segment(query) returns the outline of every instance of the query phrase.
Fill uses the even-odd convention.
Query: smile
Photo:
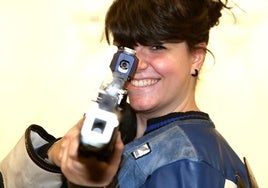
[[[131,84],[136,87],[145,87],[153,85],[157,83],[159,81],[156,79],[145,79],[143,80],[131,80]]]

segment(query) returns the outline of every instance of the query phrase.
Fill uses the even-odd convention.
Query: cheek
[[[180,75],[189,75],[191,71],[191,68],[193,63],[190,55],[186,53],[179,53],[175,54],[173,53],[172,55],[167,58],[167,63],[166,65],[164,64],[160,66],[166,66],[168,71],[175,73],[174,72]]]
[[[155,60],[153,66],[156,71],[160,74],[165,77],[168,76],[179,76],[185,68],[186,67],[182,66],[182,63],[176,59],[172,58],[165,58],[161,59],[158,59],[156,62]]]

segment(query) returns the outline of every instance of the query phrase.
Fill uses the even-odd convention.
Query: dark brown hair
[[[224,3],[219,0],[115,0],[106,14],[105,25],[105,33],[108,43],[111,43],[110,38],[112,36],[115,43],[120,46],[133,47],[139,44],[147,46],[161,44],[167,42],[175,42],[186,41],[190,49],[194,49],[195,45],[201,42],[208,42],[210,28],[218,24],[221,16],[221,11],[224,7],[226,8],[227,1]]]

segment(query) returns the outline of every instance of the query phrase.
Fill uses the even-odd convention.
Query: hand
[[[110,158],[106,161],[99,160],[93,156],[85,158],[80,156],[78,150],[79,142],[79,138],[80,132],[84,119],[81,119],[74,127],[70,129],[64,137],[53,145],[49,151],[48,155],[50,160],[58,166],[60,166],[63,173],[68,180],[73,183],[78,185],[87,186],[100,186],[98,187],[106,186],[112,181],[114,177],[117,172],[120,162],[124,146],[121,137],[120,133],[118,132],[113,152]]]

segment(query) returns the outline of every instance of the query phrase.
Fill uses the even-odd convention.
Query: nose
[[[136,55],[139,60],[137,70],[143,70],[147,68],[148,66],[148,61],[145,59],[147,58],[144,48],[141,46],[137,46],[136,48],[135,46]]]

